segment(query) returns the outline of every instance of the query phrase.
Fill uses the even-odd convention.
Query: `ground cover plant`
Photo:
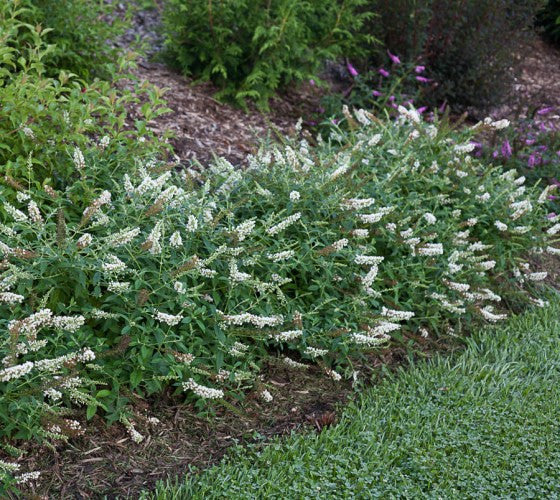
[[[278,90],[310,78],[317,78],[317,73],[324,60],[338,58],[348,55],[348,51],[359,52],[361,43],[366,46],[372,43],[372,37],[359,31],[370,13],[361,8],[366,4],[366,0],[338,0],[333,2],[282,0],[251,2],[244,0],[227,0],[219,2],[196,0],[166,0],[163,22],[166,39],[165,44],[168,59],[185,73],[199,79],[213,81],[220,89],[217,96],[234,100],[239,104],[244,104],[246,99],[253,100],[266,109],[270,97]]]
[[[547,219],[544,205],[549,192],[527,187],[515,171],[492,167],[469,156],[472,135],[483,128],[500,129],[508,123],[488,120],[471,130],[455,131],[445,124],[425,124],[414,109],[401,107],[399,120],[387,123],[362,110],[346,117],[349,127],[335,128],[331,136],[312,145],[310,138],[280,147],[263,147],[244,173],[221,159],[205,172],[178,171],[166,163],[139,161],[134,169],[104,168],[107,151],[100,143],[98,157],[91,161],[74,149],[75,180],[61,189],[38,185],[4,187],[1,220],[0,326],[7,332],[0,345],[3,367],[0,371],[0,433],[8,451],[22,439],[61,440],[80,433],[85,419],[99,412],[111,422],[121,421],[137,443],[144,439],[135,426],[146,417],[134,412],[134,400],[159,392],[168,385],[195,402],[201,411],[211,411],[213,405],[229,405],[249,389],[267,401],[273,398],[273,388],[258,376],[261,363],[272,356],[296,370],[317,362],[329,377],[352,376],[351,357],[410,335],[461,335],[464,325],[483,320],[494,322],[506,318],[506,309],[537,301],[534,288],[547,274],[532,267],[529,253],[558,253],[559,218]],[[17,472],[17,461],[2,460],[3,472]]]
[[[145,493],[145,499],[280,498],[385,498],[544,497],[555,496],[560,486],[559,425],[557,417],[560,350],[560,308],[557,294],[549,307],[512,319],[507,325],[480,331],[466,341],[467,349],[457,357],[440,357],[401,369],[395,374],[389,374],[384,382],[364,393],[359,401],[347,408],[338,424],[321,432],[294,435],[287,439],[258,444],[249,448],[235,447],[220,465],[187,479],[160,485],[153,493]]]

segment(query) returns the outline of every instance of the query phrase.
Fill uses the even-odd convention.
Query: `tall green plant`
[[[314,76],[324,59],[341,57],[358,45],[358,39],[364,39],[371,44],[371,37],[360,35],[360,29],[369,14],[360,11],[367,0],[337,0],[330,2],[319,0],[218,0],[166,0],[164,16],[165,44],[168,58],[187,74],[203,80],[212,80],[219,88],[218,97],[232,99],[242,104],[248,99],[254,100],[264,107],[275,91]]]

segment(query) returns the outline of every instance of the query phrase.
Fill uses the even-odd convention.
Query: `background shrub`
[[[390,0],[372,0],[369,4],[371,10],[377,14],[371,24],[372,33],[392,52],[398,54],[408,61],[418,60],[425,64],[438,85],[433,91],[432,105],[446,100],[461,106],[485,106],[500,99],[514,73],[510,68],[515,64],[514,55],[517,42],[524,37],[528,28],[532,27],[534,15],[542,4],[541,0]],[[384,61],[385,54],[377,58],[376,62]],[[509,43],[496,43],[506,39]]]
[[[23,0],[15,1],[11,0],[9,2],[27,8],[23,16],[24,21],[34,27],[39,27],[45,32],[43,39],[46,44],[54,45],[43,62],[46,64],[47,76],[58,76],[60,69],[73,73],[84,79],[91,80],[95,77],[109,79],[118,70],[119,50],[112,42],[123,32],[127,24],[125,18],[116,15],[114,5],[104,0]]]
[[[361,38],[371,44],[371,37],[360,35],[360,29],[368,14],[357,10],[365,4],[365,0],[339,0],[328,2],[321,0],[260,0],[256,1],[238,0],[166,0],[164,15],[165,45],[168,58],[185,73],[204,80],[211,80],[221,88],[218,97],[233,99],[242,104],[248,97],[264,107],[275,91],[314,76],[324,60],[344,56],[350,50],[356,50]]]
[[[24,21],[30,11],[20,8],[17,2],[0,4],[0,101],[0,159],[3,181],[27,187],[47,183],[56,189],[61,189],[80,176],[73,158],[78,148],[88,161],[94,162],[101,142],[110,154],[110,161],[105,165],[110,169],[123,168],[130,163],[127,148],[133,143],[139,157],[151,156],[154,149],[160,150],[161,144],[146,127],[146,122],[165,110],[160,91],[148,85],[136,86],[133,92],[118,92],[107,82],[98,80],[85,84],[67,72],[58,70],[56,78],[48,76],[48,61],[55,48],[44,41],[45,31],[39,32]],[[148,101],[139,111],[140,115],[133,125],[126,124],[128,105],[140,99]]]
[[[560,44],[560,0],[549,0],[537,15],[537,25],[543,29],[543,34],[546,39],[556,44]]]

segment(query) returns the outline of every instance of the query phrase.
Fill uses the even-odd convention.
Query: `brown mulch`
[[[150,128],[161,135],[168,130],[174,135],[170,142],[182,163],[186,163],[195,160],[205,165],[216,156],[224,157],[234,165],[244,165],[247,155],[255,152],[259,141],[270,135],[277,142],[279,138],[290,136],[298,119],[308,117],[318,108],[320,96],[316,88],[306,84],[290,90],[271,101],[269,113],[260,111],[253,105],[249,105],[247,112],[235,106],[216,101],[213,96],[218,90],[210,83],[201,83],[193,84],[192,80],[179,74],[160,63],[141,61],[133,74],[140,81],[146,81],[166,90],[165,98],[168,106],[172,111],[155,119],[150,124]],[[135,113],[132,109],[132,119]]]
[[[516,52],[519,61],[515,70],[517,74],[511,90],[505,102],[499,106],[492,109],[490,114],[495,117],[512,119],[523,118],[536,109],[552,106],[557,108],[556,116],[560,109],[560,49],[547,43],[540,36],[536,35],[527,40]]]

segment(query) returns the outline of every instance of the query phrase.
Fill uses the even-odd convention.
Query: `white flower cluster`
[[[293,214],[277,224],[267,228],[266,232],[270,235],[273,236],[279,233],[291,225],[298,221],[301,217],[301,212],[296,212],[298,213]]]
[[[249,234],[251,234],[254,229],[256,222],[252,219],[244,222],[238,225],[234,230],[236,234],[238,239],[240,242],[245,240]]]
[[[84,233],[77,241],[77,246],[82,249],[87,247],[92,244],[93,239],[92,235],[89,233]]]
[[[281,332],[277,334],[271,335],[271,339],[272,338],[278,342],[286,342],[297,339],[303,335],[303,331],[301,330],[289,330],[291,331],[287,331]]]
[[[350,198],[352,199],[347,199],[342,202],[339,206],[344,210],[362,210],[369,207],[375,203],[375,198],[366,198],[362,199],[354,198]]]
[[[422,246],[417,248],[416,251],[417,254],[423,256],[432,256],[443,255],[444,251],[442,243],[427,243]]]
[[[175,231],[171,236],[169,240],[169,243],[172,248],[180,248],[183,244],[182,238],[179,232]]]
[[[227,325],[241,325],[247,323],[251,324],[259,328],[263,328],[267,326],[276,326],[282,324],[284,320],[283,316],[279,315],[275,316],[259,316],[248,313],[244,313],[236,315],[227,315],[218,310],[217,312],[221,317],[222,321]]]
[[[335,251],[339,251],[346,247],[347,246],[349,242],[348,239],[344,238],[343,238],[339,240],[338,240],[331,245],[331,246]]]
[[[170,326],[174,326],[180,323],[184,317],[184,316],[180,314],[176,315],[173,315],[161,312],[162,311],[157,311],[155,317],[156,320],[166,324]]]
[[[29,220],[26,214],[23,212],[15,208],[14,206],[7,202],[4,202],[3,206],[4,206],[5,211],[17,222],[26,222]]]
[[[136,227],[137,228],[128,228],[124,229],[113,235],[111,235],[107,238],[107,242],[110,247],[119,247],[127,244],[131,242],[134,238],[140,234],[140,228]]]
[[[188,381],[183,383],[183,390],[191,390],[198,396],[205,399],[220,399],[224,397],[224,393],[223,390],[207,387],[196,383],[191,377]]]
[[[326,349],[322,349],[309,346],[304,350],[304,354],[314,359],[319,357],[324,356],[330,352]]]
[[[288,250],[284,251],[272,254],[267,254],[267,258],[271,260],[276,263],[279,262],[291,259],[295,256],[295,251],[293,250]]]
[[[387,318],[392,321],[403,321],[408,320],[415,316],[415,313],[410,311],[404,311],[389,309],[384,306],[382,308],[381,315]]]
[[[24,300],[24,296],[22,295],[9,292],[0,292],[0,303],[5,302],[3,303],[14,304],[20,303]]]

